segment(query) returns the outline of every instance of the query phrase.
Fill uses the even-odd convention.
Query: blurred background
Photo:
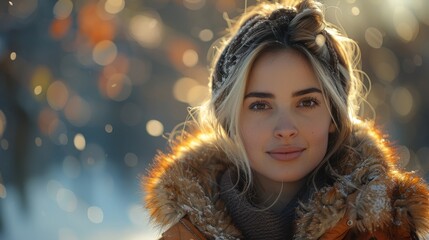
[[[256,1],[228,0],[1,0],[0,5],[0,239],[11,240],[29,239],[90,240],[117,240],[155,239],[159,232],[151,227],[141,204],[144,193],[139,189],[139,179],[158,150],[163,150],[167,146],[165,136],[179,123],[185,120],[188,107],[197,105],[208,95],[208,67],[213,45],[224,33],[228,25],[226,20],[238,16],[247,5],[253,5]],[[365,116],[372,117],[397,145],[403,167],[414,171],[428,179],[429,167],[429,43],[429,0],[325,0],[326,12],[330,21],[341,24],[349,36],[358,42],[362,50],[363,68],[373,83],[368,98],[374,111],[366,107]]]

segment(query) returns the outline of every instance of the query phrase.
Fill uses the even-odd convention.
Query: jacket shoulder
[[[363,123],[355,126],[350,150],[340,159],[342,168],[336,169],[340,174],[334,184],[323,188],[316,192],[308,203],[302,205],[298,212],[298,239],[318,238],[325,234],[329,238],[331,234],[338,236],[345,236],[345,234],[362,234],[367,233],[384,235],[391,239],[405,239],[398,236],[408,236],[404,238],[409,240],[411,235],[426,240],[429,236],[429,188],[424,179],[412,172],[406,172],[398,166],[398,156],[395,152],[395,147],[389,143],[385,136],[372,125],[368,123]],[[377,236],[380,240],[385,238]]]
[[[204,240],[206,239],[203,234],[199,231],[197,229],[190,221],[185,218],[181,218],[177,223],[172,226],[162,234],[162,236],[161,240],[188,240],[192,239],[197,240]]]
[[[219,148],[215,137],[209,134],[195,133],[187,134],[177,142],[171,145],[171,149],[165,153],[160,153],[155,157],[154,164],[148,169],[148,173],[142,178],[141,185],[144,194],[144,205],[150,215],[152,222],[159,227],[164,228],[176,225],[170,232],[183,224],[179,221],[185,217],[206,236],[212,238],[234,239],[241,234],[232,223],[232,219],[227,212],[223,202],[219,196],[218,178],[227,168],[231,167],[231,163],[227,161],[225,153]]]

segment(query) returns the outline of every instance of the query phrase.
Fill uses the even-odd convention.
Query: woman
[[[162,239],[425,239],[429,237],[429,189],[425,182],[414,174],[401,171],[396,165],[397,158],[392,147],[374,127],[371,122],[358,120],[356,116],[362,95],[362,82],[359,69],[358,49],[355,42],[341,34],[334,26],[326,22],[319,3],[308,0],[294,4],[262,3],[250,10],[237,22],[220,55],[216,58],[211,78],[211,99],[197,109],[198,118],[190,124],[192,128],[175,140],[170,154],[158,154],[154,165],[142,182],[146,205],[154,221],[166,229]]]

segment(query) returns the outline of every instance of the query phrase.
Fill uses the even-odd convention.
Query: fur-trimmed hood
[[[356,123],[353,132],[351,148],[335,170],[341,175],[335,183],[316,192],[306,204],[302,204],[298,209],[298,217],[296,223],[295,239],[317,239],[334,227],[347,215],[349,220],[346,224],[362,232],[388,228],[401,228],[406,227],[417,234],[420,239],[429,239],[429,190],[427,184],[419,177],[411,173],[404,172],[398,168],[396,162],[397,158],[392,147],[369,122]],[[145,206],[150,212],[153,222],[162,227],[167,227],[176,223],[185,216],[204,234],[216,239],[236,239],[241,237],[240,231],[233,225],[232,220],[219,196],[218,178],[226,169],[233,166],[226,159],[225,153],[219,149],[213,139],[206,135],[190,136],[172,148],[170,153],[166,154],[160,153],[156,156],[154,164],[142,181],[142,187],[145,194]]]

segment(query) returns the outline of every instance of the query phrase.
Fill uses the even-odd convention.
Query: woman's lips
[[[266,152],[272,157],[272,158],[281,161],[288,161],[293,160],[300,157],[303,152],[304,150],[305,152],[305,148],[295,147],[289,147],[291,148],[286,148],[274,149]]]

